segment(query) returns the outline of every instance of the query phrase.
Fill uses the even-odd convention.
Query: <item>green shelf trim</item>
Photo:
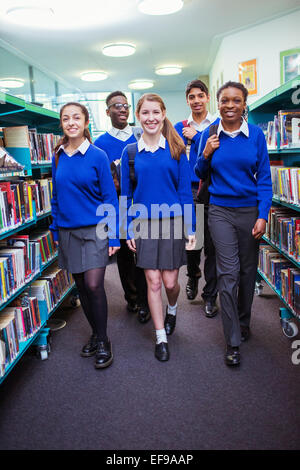
[[[0,117],[3,116],[11,114],[14,114],[25,111],[27,109],[25,108],[21,109],[19,109],[7,112],[1,113],[0,112]]]
[[[281,98],[283,100],[288,98],[289,94],[292,90],[296,90],[299,85],[300,87],[300,74],[299,76],[289,81],[275,89],[253,103],[249,107],[249,111],[251,112],[265,105],[268,106],[273,104],[275,105],[279,103]],[[291,106],[296,108],[296,105]]]
[[[299,320],[300,320],[300,315],[297,315],[297,314],[293,309],[286,301],[282,296],[281,294],[273,285],[261,270],[258,267],[258,273],[259,275],[268,285],[280,299],[284,304],[289,311],[291,312],[293,316]]]
[[[278,251],[286,258],[290,261],[299,269],[300,269],[300,262],[299,262],[285,251],[286,250],[283,250],[273,242],[269,238],[264,235],[262,238],[267,243]]]
[[[25,290],[29,287],[31,283],[39,278],[41,274],[41,273],[40,269],[38,272],[33,274],[18,290],[3,302],[0,305],[0,311],[1,311],[10,304],[12,300],[13,300],[18,296]]]
[[[300,147],[296,147],[294,148],[284,148],[272,149],[268,149],[268,153],[271,154],[296,154],[300,155]]]
[[[300,212],[300,206],[295,204],[288,203],[278,198],[273,197],[272,200],[275,204],[278,204],[294,210]]]
[[[11,229],[9,229],[4,232],[0,233],[0,240],[2,240],[22,230],[24,230],[31,226],[36,224],[37,219],[35,218],[33,218],[18,226]]]

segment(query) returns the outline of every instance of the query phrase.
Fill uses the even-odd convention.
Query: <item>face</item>
[[[125,109],[123,105],[119,110],[115,105],[121,104],[124,105],[128,105],[127,99],[125,97],[121,96],[113,96],[115,97],[111,98],[108,105],[107,114],[110,118],[112,123],[112,126],[121,129],[127,126],[127,123],[129,115],[129,108]]]
[[[199,113],[206,112],[207,105],[209,101],[209,95],[208,95],[199,88],[194,87],[196,88],[192,88],[188,94],[187,99],[187,103],[193,113],[197,114]]]
[[[73,139],[82,138],[84,137],[84,131],[88,126],[89,122],[85,122],[85,116],[82,111],[80,107],[74,105],[70,105],[65,107],[62,113],[61,119],[61,123],[64,134],[69,138]]]
[[[161,132],[166,114],[166,112],[161,109],[159,102],[155,101],[151,101],[145,100],[142,105],[138,114],[137,112],[137,117],[143,129],[144,133],[152,136],[157,135]]]
[[[242,90],[234,87],[229,87],[224,89],[221,93],[219,97],[218,106],[219,110],[222,120],[226,123],[233,124],[241,122],[241,118],[246,107],[246,104]]]

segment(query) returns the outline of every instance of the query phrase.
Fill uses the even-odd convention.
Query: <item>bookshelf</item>
[[[9,141],[13,144],[5,147],[9,154],[25,167],[22,171],[0,171],[0,385],[31,345],[35,345],[38,357],[46,359],[50,350],[48,320],[74,288],[74,282],[71,275],[56,267],[57,251],[48,227],[51,214],[51,207],[50,203],[52,190],[51,165],[51,155],[50,150],[54,143],[53,134],[59,134],[59,114],[24,101],[16,97],[0,92],[0,127],[3,131],[0,135],[5,142]],[[30,131],[38,139],[44,139],[47,146],[37,155],[29,138]]]
[[[298,334],[297,323],[300,319],[300,282],[296,280],[300,277],[300,258],[299,254],[300,234],[300,194],[299,171],[296,169],[300,167],[300,145],[292,141],[289,133],[289,139],[283,140],[287,132],[283,126],[274,124],[274,130],[273,147],[268,149],[271,165],[273,189],[272,207],[269,216],[266,235],[262,238],[260,247],[259,264],[256,287],[256,294],[261,295],[263,288],[262,280],[273,290],[283,303],[279,313],[282,330],[285,336],[292,338]],[[266,131],[267,123],[277,119],[280,115],[279,111],[284,110],[293,112],[300,109],[300,76],[275,89],[249,106],[248,122],[261,126],[265,134],[267,142],[270,137]]]

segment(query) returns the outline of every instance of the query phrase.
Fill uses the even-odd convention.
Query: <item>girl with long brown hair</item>
[[[139,100],[136,110],[136,115],[143,129],[142,136],[136,145],[134,163],[136,185],[130,178],[128,146],[124,149],[121,161],[121,195],[127,197],[128,220],[128,247],[136,253],[137,265],[145,270],[148,289],[148,302],[156,333],[155,357],[161,361],[167,361],[169,357],[167,335],[171,335],[175,328],[177,308],[177,300],[180,289],[178,281],[179,268],[186,263],[185,247],[186,243],[183,231],[183,222],[185,222],[189,240],[189,247],[195,243],[193,220],[183,217],[185,206],[189,206],[190,214],[193,214],[193,202],[191,189],[190,172],[183,142],[166,116],[166,108],[160,96],[155,94],[145,94]],[[162,284],[164,284],[168,300],[168,304],[165,319],[163,313],[162,292]],[[135,206],[131,207],[131,200],[143,214],[131,221],[131,215]]]
[[[95,368],[103,368],[108,366],[112,363],[113,357],[111,343],[107,336],[107,301],[104,286],[105,269],[111,255],[117,251],[120,244],[113,226],[118,217],[118,200],[111,174],[109,162],[106,153],[93,145],[88,128],[89,122],[88,110],[81,103],[71,102],[64,105],[60,111],[60,119],[63,135],[55,149],[55,153],[52,162],[53,194],[52,201],[52,212],[53,222],[50,227],[59,249],[58,258],[59,267],[72,273],[78,290],[82,307],[92,330],[92,334],[88,342],[81,351],[81,356],[86,357],[96,354]],[[104,229],[105,224],[102,217],[98,215],[102,204],[110,204],[115,210],[115,218],[110,220],[108,228],[107,237],[98,237],[98,228]]]

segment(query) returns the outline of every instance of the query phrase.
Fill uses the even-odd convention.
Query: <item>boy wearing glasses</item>
[[[112,126],[110,130],[97,138],[93,144],[99,147],[107,153],[110,163],[114,162],[115,164],[119,163],[123,150],[128,144],[136,142],[140,136],[142,132],[140,128],[129,126],[128,121],[130,106],[127,101],[126,95],[120,91],[114,91],[107,96],[106,101],[107,108],[106,113],[110,117]],[[130,312],[138,313],[138,319],[141,323],[145,323],[150,319],[150,315],[147,298],[147,287],[144,272],[142,269],[136,267],[133,252],[130,251],[124,239],[120,239],[121,247],[117,254],[117,264],[125,298],[127,302],[127,310]],[[119,194],[118,182],[115,180],[116,184],[116,188]]]

